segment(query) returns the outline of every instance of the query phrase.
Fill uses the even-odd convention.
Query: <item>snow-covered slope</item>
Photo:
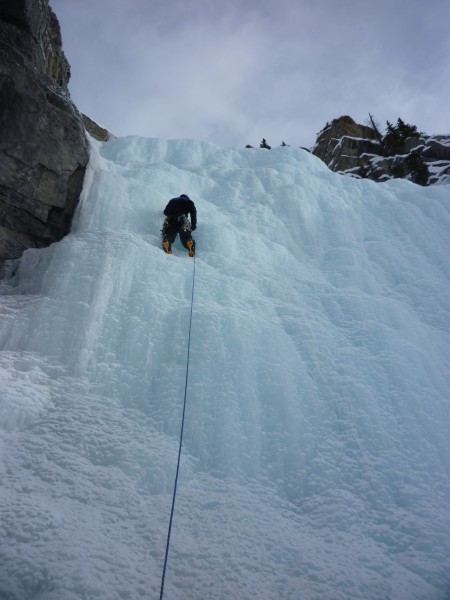
[[[16,275],[0,287],[0,500],[1,504],[0,597],[10,600],[102,600],[158,598],[176,465],[185,379],[190,305],[194,262],[177,243],[172,257],[161,252],[159,233],[164,205],[173,196],[187,192],[196,203],[199,217],[185,435],[164,596],[173,600],[298,600],[445,600],[450,594],[450,262],[448,185],[422,188],[403,180],[377,184],[336,175],[308,152],[287,148],[232,151],[186,140],[168,141],[130,137],[94,146],[82,203],[71,235],[47,249],[26,251]]]

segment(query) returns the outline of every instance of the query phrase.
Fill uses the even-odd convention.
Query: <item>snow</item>
[[[381,183],[342,177],[306,151],[293,148],[226,150],[201,142],[130,137],[92,145],[90,167],[71,235],[46,249],[26,251],[13,277],[0,283],[0,508],[1,512],[0,597],[10,600],[115,600],[159,597],[181,422],[194,262],[177,241],[170,257],[161,252],[159,235],[163,208],[170,198],[185,192],[195,201],[198,211],[196,270],[184,444],[164,595],[173,600],[227,599],[394,600],[445,600],[450,594],[450,293],[450,207],[447,185],[422,188],[402,179]]]

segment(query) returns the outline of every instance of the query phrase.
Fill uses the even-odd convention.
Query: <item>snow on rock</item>
[[[206,143],[129,137],[93,145],[82,199],[71,235],[46,249],[26,251],[14,277],[1,283],[0,310],[0,507],[2,514],[0,597],[15,600],[108,600],[158,597],[175,472],[185,380],[193,262],[177,241],[170,257],[160,250],[162,210],[171,197],[186,192],[198,208],[196,271],[184,445],[164,596],[173,600],[226,599],[415,600],[446,599],[450,583],[450,424],[449,385],[450,326],[449,207],[447,186],[423,188],[400,179],[383,183],[340,177],[307,152],[293,148],[224,150]]]

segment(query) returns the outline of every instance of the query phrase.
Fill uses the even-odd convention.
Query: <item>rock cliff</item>
[[[2,0],[0,7],[0,261],[20,257],[25,248],[46,246],[62,238],[69,230],[72,217],[78,201],[89,156],[82,116],[71,101],[67,87],[71,70],[63,52],[59,24],[47,0]]]
[[[387,153],[380,133],[374,128],[357,124],[350,116],[343,116],[328,123],[318,135],[315,146],[310,151],[325,162],[333,171],[352,176],[382,181],[393,178],[405,178],[424,185],[440,183],[450,183],[450,135],[430,136],[419,134],[405,140],[400,153],[394,155]]]

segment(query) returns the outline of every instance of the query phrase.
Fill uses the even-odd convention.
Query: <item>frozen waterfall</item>
[[[170,198],[186,192],[198,209],[196,272],[184,445],[165,587],[166,600],[449,600],[450,589],[450,186],[418,187],[402,179],[381,184],[334,175],[318,158],[294,148],[225,150],[206,143],[128,137],[93,145],[81,203],[70,236],[46,249],[27,251],[9,279],[0,282],[0,597],[4,600],[112,600],[158,598],[176,463],[184,387],[193,264],[178,241],[170,257],[160,250],[162,210]]]

